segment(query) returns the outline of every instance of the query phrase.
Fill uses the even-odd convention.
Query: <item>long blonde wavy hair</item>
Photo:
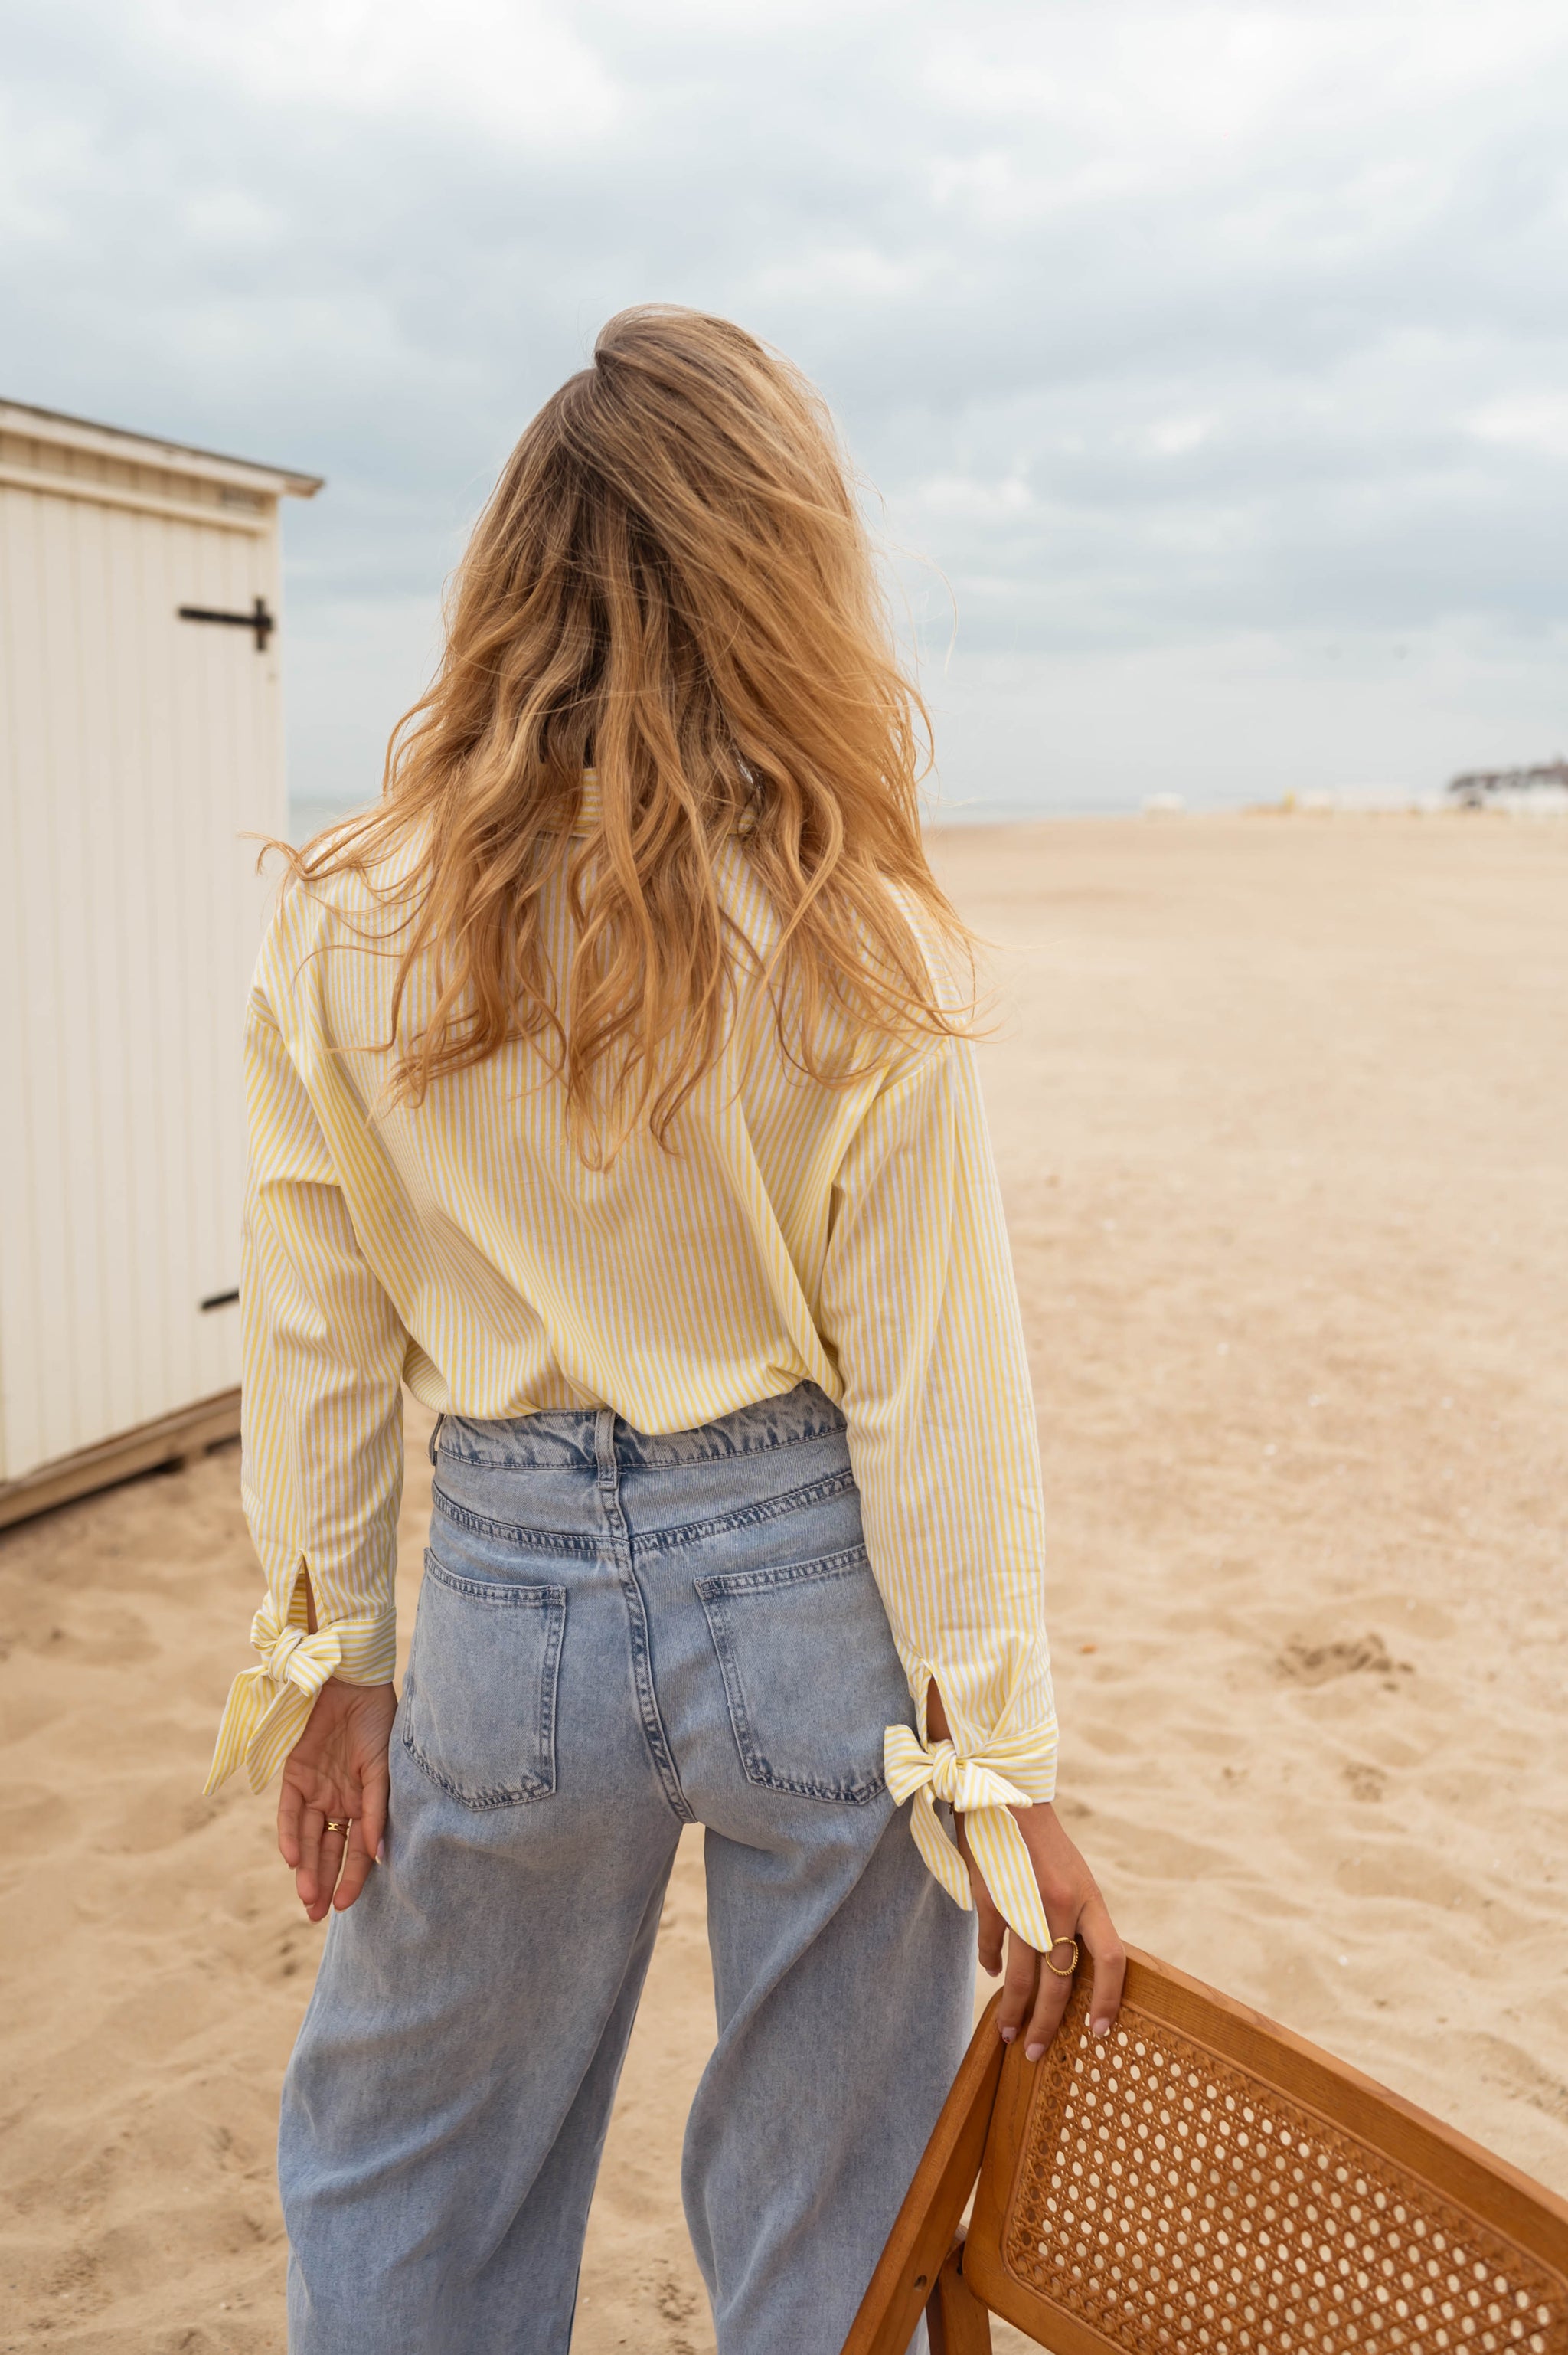
[[[448,595],[445,652],[433,684],[394,731],[379,804],[290,857],[302,883],[351,869],[370,879],[397,845],[418,844],[414,874],[397,885],[399,960],[393,997],[393,1099],[418,1102],[434,1080],[487,1058],[519,1035],[540,1041],[564,1084],[572,1132],[588,1160],[600,1162],[640,1120],[664,1144],[681,1106],[721,1053],[737,974],[748,969],[768,986],[787,1050],[819,1080],[846,1076],[845,1038],[957,1031],[964,1018],[935,986],[911,916],[964,954],[968,937],[927,867],[916,799],[926,708],[898,664],[866,534],[826,406],[800,371],[733,324],[682,308],[641,305],[614,316],[597,338],[592,365],[563,384],[524,432],[478,523]],[[717,871],[723,845],[735,833],[779,920],[766,961],[725,916]],[[577,939],[564,986],[546,948],[546,887],[565,867]],[[598,773],[598,816],[586,839],[572,834],[588,767]],[[418,1029],[404,1022],[411,969],[429,959]]]

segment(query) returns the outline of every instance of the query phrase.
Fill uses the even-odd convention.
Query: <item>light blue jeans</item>
[[[687,2124],[682,2188],[722,2355],[836,2355],[964,2049],[971,2015],[975,1929],[928,1876],[882,1777],[883,1727],[913,1712],[865,1550],[842,1415],[810,1384],[694,1432],[644,1437],[606,1411],[440,1425],[429,1552],[393,1750],[387,1859],[354,1908],[332,1922],[317,1986],[286,2078],[281,2138],[291,2355],[564,2355],[570,2340],[581,2245],[608,2121],[682,1826],[703,1823],[718,2037]]]

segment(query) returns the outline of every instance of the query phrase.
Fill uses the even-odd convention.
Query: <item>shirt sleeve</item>
[[[260,986],[252,994],[244,1046],[249,1156],[241,1266],[243,1505],[269,1586],[250,1632],[261,1666],[238,1674],[228,1696],[207,1787],[213,1791],[243,1762],[257,1791],[276,1773],[302,1731],[321,1686],[331,1678],[365,1685],[391,1680],[395,1658],[394,1572],[403,1461],[400,1387],[408,1337],[392,1304],[362,1254],[311,1096]],[[317,1628],[307,1628],[306,1575]]]
[[[971,1047],[946,1040],[874,1097],[839,1170],[823,1281],[822,1328],[836,1355],[870,1558],[910,1684],[917,1728],[889,1727],[884,1745],[889,1785],[899,1802],[913,1798],[912,1829],[926,1862],[959,1903],[970,1905],[968,1875],[934,1808],[940,1798],[965,1814],[971,1849],[1002,1915],[1037,1948],[1051,1941],[1033,1864],[1009,1807],[1050,1800],[1054,1791],[1057,1731],[1044,1614],[1044,1502],[1035,1415],[1000,1189]],[[945,1707],[951,1739],[929,1740],[926,1700],[935,1678]]]

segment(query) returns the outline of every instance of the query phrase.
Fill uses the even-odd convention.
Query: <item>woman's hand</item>
[[[1094,1972],[1089,2021],[1095,2036],[1107,2034],[1120,2008],[1126,1957],[1103,1898],[1086,1862],[1048,1802],[1011,1810],[1033,1861],[1048,1923],[1056,1935],[1053,1954],[1075,1938],[1091,1958]],[[1004,1932],[1006,1939],[1006,1970],[997,2025],[1004,2041],[1013,2041],[1027,2018],[1026,2058],[1038,2061],[1056,2031],[1072,1994],[1073,1979],[1045,1966],[1043,1956],[1003,1921],[971,1853],[961,1815],[957,1820],[958,1842],[969,1870],[980,1923],[980,1961],[993,1975],[1002,1970]]]
[[[1094,1976],[1090,2011],[1091,2030],[1097,2037],[1107,2034],[1119,2010],[1125,1971],[1125,1955],[1102,1897],[1086,1863],[1047,1802],[1011,1810],[1031,1856],[1049,1928],[1055,1934],[1052,1953],[1074,1939],[1091,1956]],[[979,1920],[979,1960],[993,1977],[1002,1970],[1004,1934],[1007,1965],[997,2025],[1003,2041],[1014,2041],[1027,2015],[1026,2058],[1038,2061],[1056,2031],[1072,1994],[1073,1977],[1044,1966],[1043,1955],[1005,1922],[971,1853],[962,1815],[956,1818],[957,1841],[968,1870]],[[951,1738],[940,1691],[933,1680],[927,1693],[927,1726],[933,1740]]]
[[[320,1690],[303,1734],[284,1763],[278,1814],[278,1849],[295,1874],[297,1891],[310,1921],[320,1921],[330,1907],[344,1911],[360,1895],[385,1832],[389,1784],[388,1746],[397,1700],[392,1684],[363,1687],[330,1679]],[[349,1836],[328,1828],[328,1819],[350,1822]]]

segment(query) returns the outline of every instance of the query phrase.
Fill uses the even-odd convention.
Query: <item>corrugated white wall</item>
[[[261,531],[194,522],[17,486],[13,474],[0,493],[0,1477],[8,1478],[227,1388],[238,1380],[237,1311],[197,1305],[237,1283],[243,1155],[238,1034],[267,894],[242,832],[286,832],[276,634],[263,655],[247,631],[178,621],[181,603],[248,609],[260,592],[280,612],[275,503],[256,502]]]

